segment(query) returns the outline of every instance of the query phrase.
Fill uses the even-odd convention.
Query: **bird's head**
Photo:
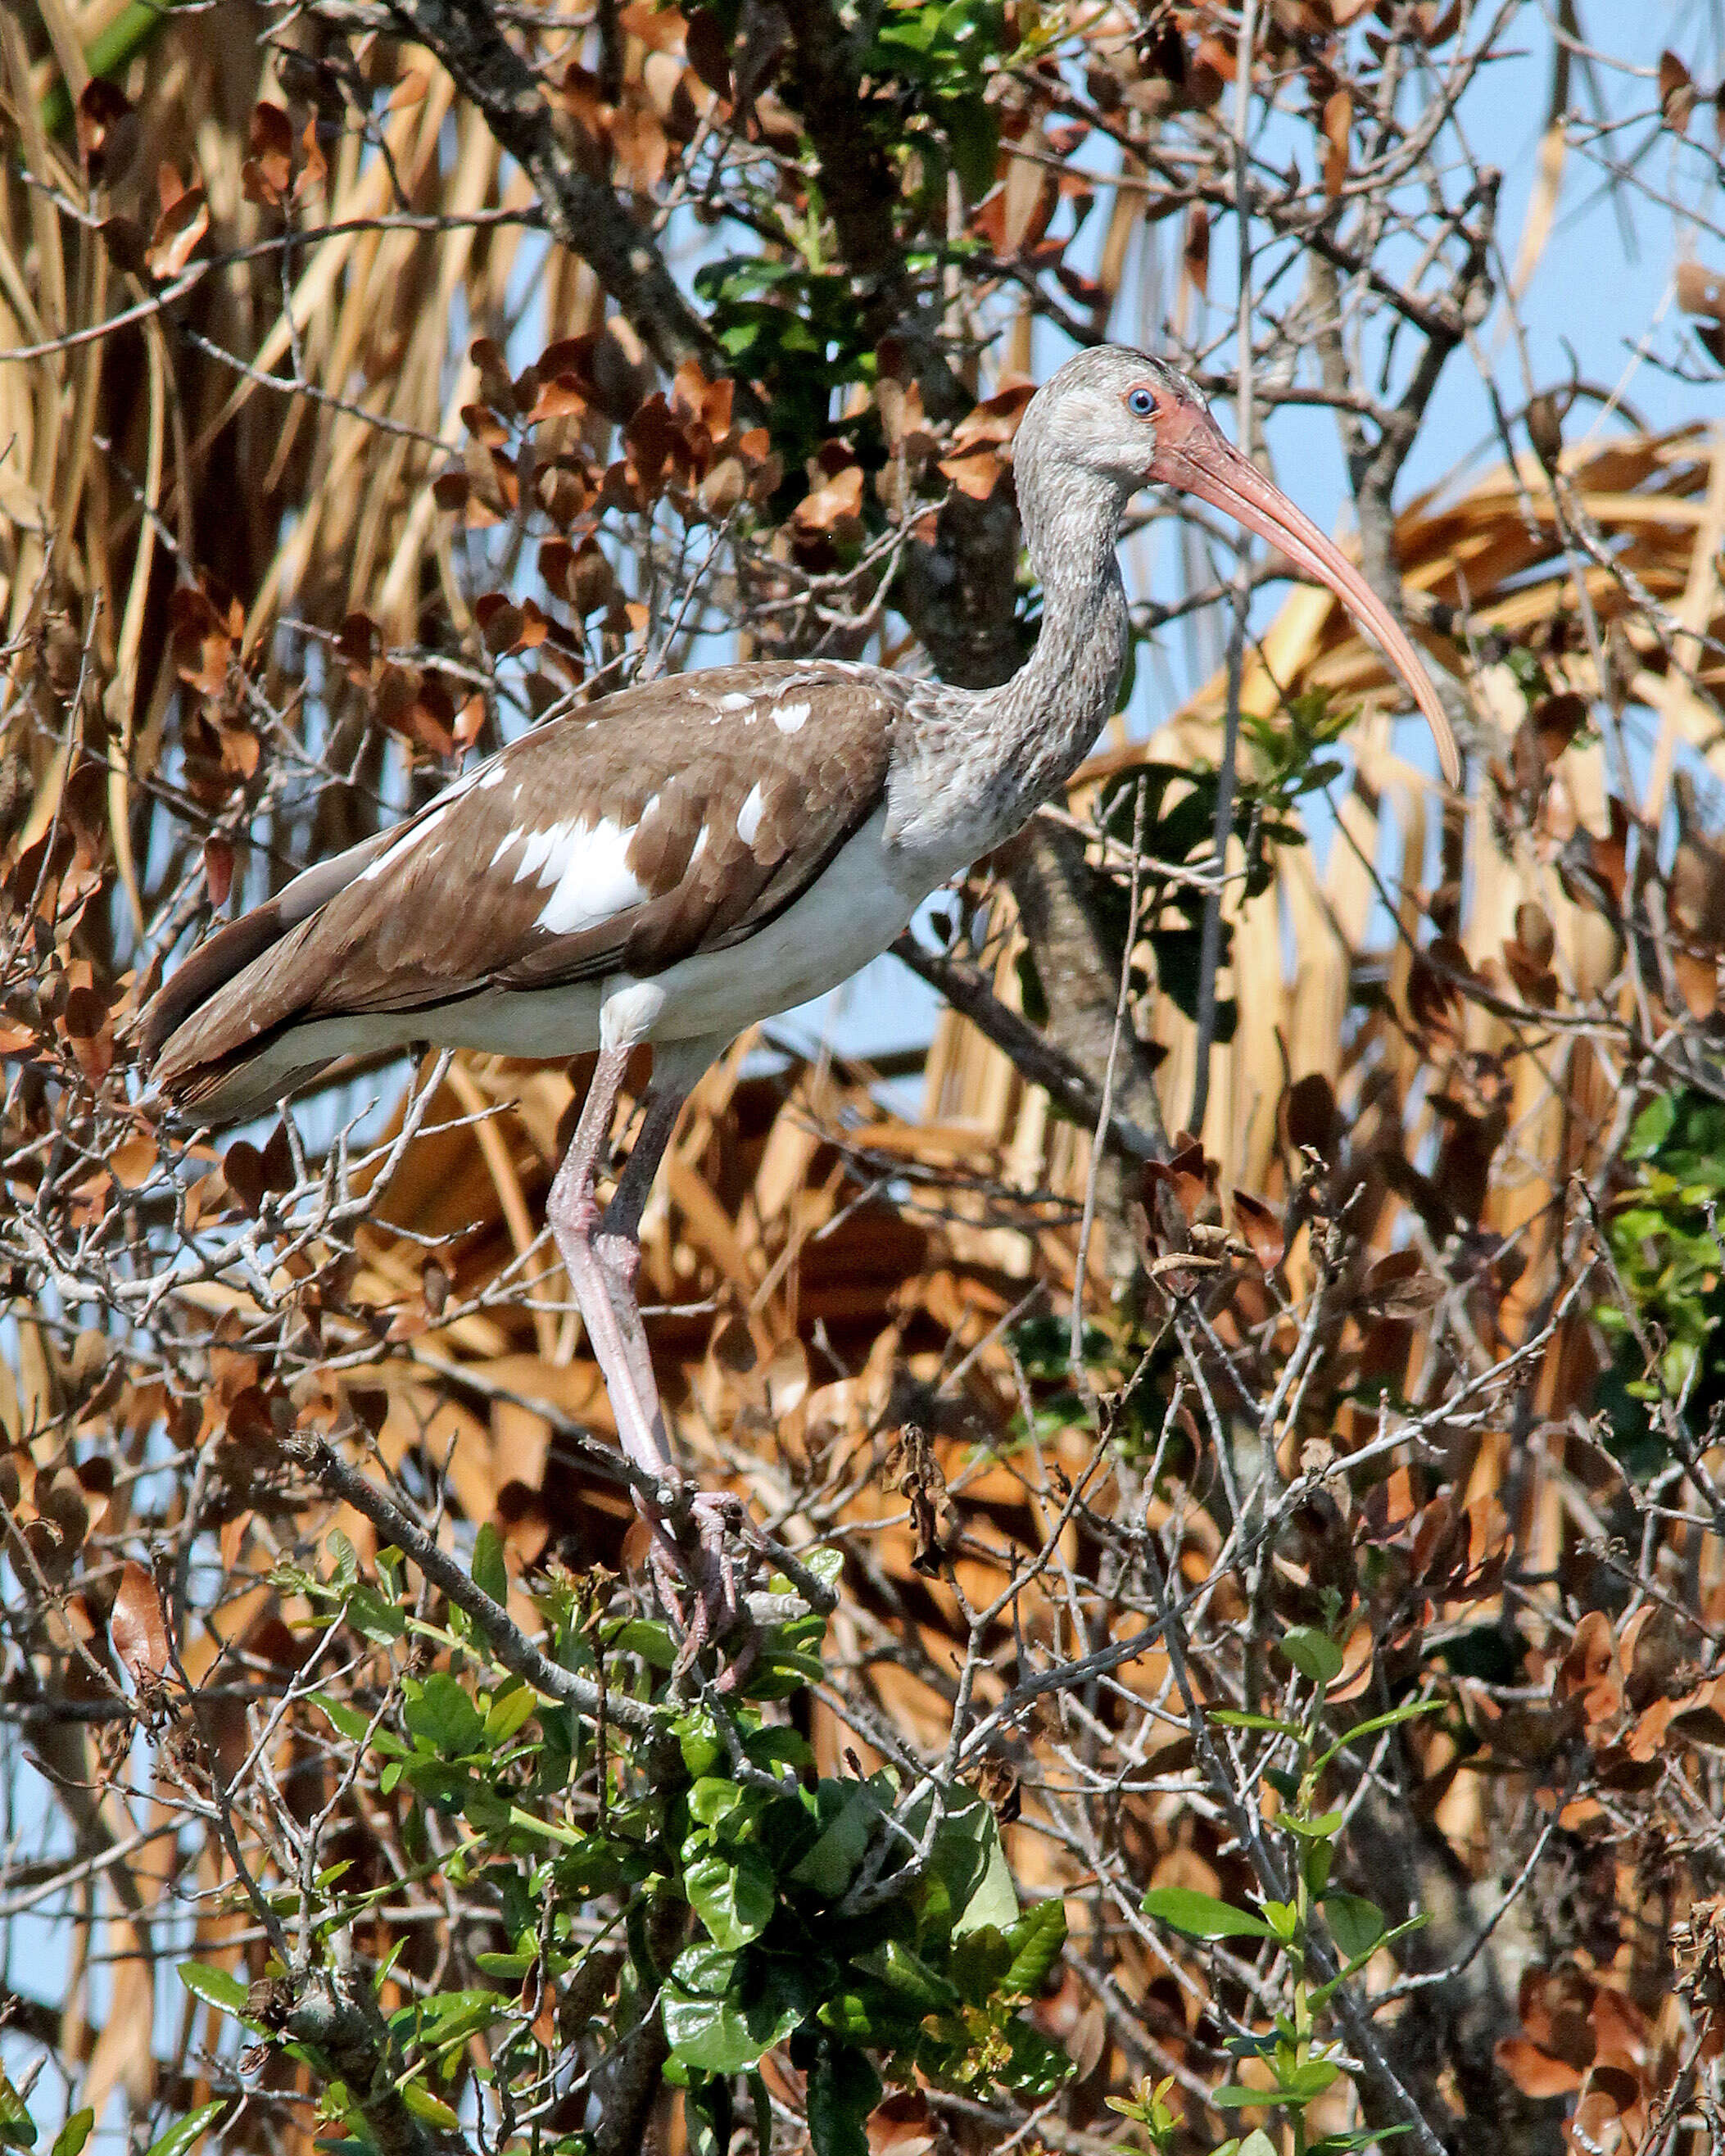
[[[1132,494],[1148,484],[1169,481],[1173,474],[1162,468],[1163,449],[1188,432],[1194,421],[1214,428],[1204,398],[1184,374],[1158,359],[1124,347],[1105,346],[1081,352],[1065,363],[1029,403],[1017,433],[1013,452],[1021,490],[1030,470],[1098,479],[1116,492],[1122,507]]]
[[[1137,490],[1159,484],[1197,496],[1280,549],[1297,570],[1328,587],[1375,639],[1401,675],[1432,729],[1445,778],[1453,787],[1461,783],[1460,758],[1443,706],[1404,630],[1355,565],[1223,434],[1200,392],[1178,369],[1144,353],[1119,346],[1098,346],[1080,352],[1064,364],[1028,404],[1012,450],[1020,502],[1028,513],[1034,498],[1052,505],[1064,494],[1101,495],[1118,516]]]

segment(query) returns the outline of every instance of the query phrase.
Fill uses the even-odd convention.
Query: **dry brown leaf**
[[[1183,272],[1201,299],[1207,297],[1210,230],[1209,211],[1202,203],[1194,204],[1189,215],[1182,252]]]
[[[1353,106],[1352,95],[1347,89],[1337,89],[1327,98],[1322,107],[1321,126],[1326,145],[1323,163],[1323,177],[1326,192],[1332,199],[1341,192],[1348,174]]]
[[[1686,133],[1698,95],[1692,74],[1681,58],[1668,49],[1660,54],[1657,72],[1658,91],[1662,125],[1678,134]]]
[[[1540,2051],[1523,2036],[1499,2041],[1494,2054],[1497,2066],[1522,2095],[1537,2100],[1572,2093],[1581,2087],[1582,2075],[1577,2069]]]
[[[116,1656],[140,1692],[160,1683],[169,1666],[171,1650],[164,1614],[158,1591],[149,1573],[136,1562],[128,1559],[123,1567],[109,1623],[109,1637]]]

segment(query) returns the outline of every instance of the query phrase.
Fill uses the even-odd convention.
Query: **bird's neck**
[[[972,860],[1012,835],[1039,806],[1060,791],[1082,762],[1114,707],[1130,644],[1129,613],[1116,553],[1122,505],[1113,493],[1069,481],[1057,490],[1020,488],[1027,548],[1044,596],[1039,640],[1028,662],[1004,684],[978,692],[945,694],[917,731],[915,794],[940,816],[952,848]]]
[[[1122,505],[1112,490],[1069,481],[1050,503],[1034,499],[1024,517],[1027,549],[1044,597],[1040,634],[1030,660],[1011,680],[988,694],[984,719],[1012,742],[1012,767],[1023,774],[1024,797],[1016,824],[1065,785],[1089,753],[1115,706],[1130,647],[1130,614],[1117,557]]]

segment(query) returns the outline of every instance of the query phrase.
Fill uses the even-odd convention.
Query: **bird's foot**
[[[649,1563],[660,1597],[682,1639],[673,1674],[681,1677],[708,1645],[721,1648],[738,1634],[737,1651],[721,1672],[717,1686],[722,1692],[736,1690],[759,1655],[759,1636],[745,1603],[744,1509],[739,1499],[725,1493],[668,1487],[648,1515],[652,1535]]]

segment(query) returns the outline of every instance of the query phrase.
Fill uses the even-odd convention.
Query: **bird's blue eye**
[[[1153,415],[1155,408],[1154,395],[1148,388],[1141,386],[1131,390],[1127,398],[1127,407],[1134,415],[1142,418],[1147,418]]]

